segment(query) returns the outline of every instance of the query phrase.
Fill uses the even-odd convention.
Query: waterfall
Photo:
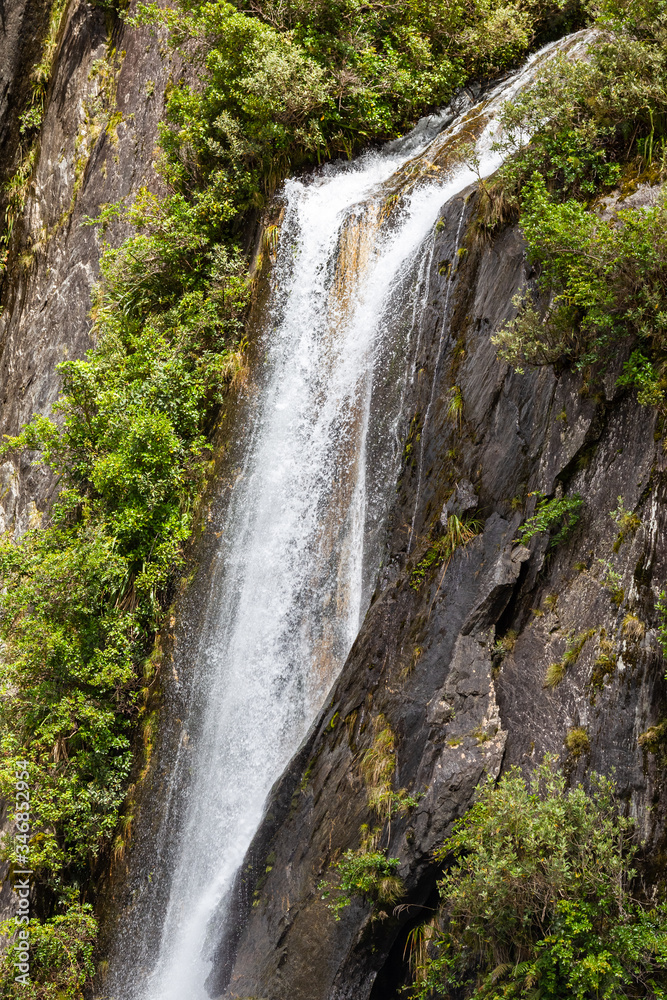
[[[244,464],[234,484],[208,593],[207,624],[193,664],[192,698],[166,796],[174,799],[156,836],[170,849],[172,876],[166,908],[146,902],[141,919],[124,933],[139,941],[149,925],[161,925],[161,942],[157,955],[118,943],[103,996],[119,1000],[205,1000],[209,966],[205,946],[209,917],[220,908],[261,819],[266,796],[315,718],[355,639],[375,585],[382,552],[382,527],[398,478],[404,430],[403,400],[415,370],[432,261],[434,228],[443,205],[469,185],[497,170],[502,158],[492,145],[502,103],[531,81],[538,65],[553,52],[585,44],[585,35],[548,46],[427,145],[415,150],[414,141],[365,155],[352,164],[326,168],[312,178],[288,180],[283,191],[284,211],[258,357],[263,358],[247,436]],[[476,146],[475,169],[461,156],[461,147],[470,138]],[[447,333],[447,315],[441,317],[441,344]]]

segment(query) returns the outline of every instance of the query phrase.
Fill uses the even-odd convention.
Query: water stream
[[[502,161],[491,145],[498,110],[507,98],[530,82],[536,67],[556,46],[550,46],[425,147],[365,155],[354,164],[329,168],[314,178],[288,181],[283,192],[284,207],[260,354],[264,360],[247,440],[245,463],[233,489],[208,596],[208,628],[200,640],[192,686],[195,693],[166,796],[181,788],[179,811],[167,809],[158,837],[170,844],[174,859],[167,911],[144,910],[144,920],[162,923],[161,943],[152,968],[134,968],[121,947],[112,964],[109,995],[117,1000],[205,1000],[207,924],[227,893],[261,818],[266,796],[315,718],[355,639],[375,585],[382,551],[382,528],[399,471],[404,431],[403,399],[415,369],[432,260],[434,228],[442,206],[478,178],[493,173]],[[477,171],[455,154],[464,133],[477,143]],[[440,337],[446,336],[447,315],[443,315]],[[396,323],[398,289],[402,322]]]

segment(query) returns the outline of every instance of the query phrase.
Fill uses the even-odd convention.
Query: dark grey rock
[[[497,361],[490,336],[512,313],[513,294],[529,280],[519,231],[509,226],[489,243],[479,242],[471,228],[465,242],[467,253],[452,278],[450,324],[429,424],[426,430],[416,537],[453,512],[475,509],[484,521],[483,532],[414,592],[411,574],[427,545],[406,556],[407,533],[420,471],[413,454],[407,459],[389,529],[385,567],[379,590],[330,700],[285,776],[278,782],[235,889],[231,918],[218,926],[219,943],[208,987],[213,998],[258,997],[274,1000],[396,1000],[408,974],[403,955],[408,931],[437,899],[435,850],[473,800],[480,781],[515,763],[527,772],[548,752],[558,755],[572,781],[587,781],[592,769],[612,774],[649,845],[663,845],[666,797],[657,763],[643,751],[637,737],[667,712],[663,661],[655,640],[655,600],[667,574],[665,451],[654,437],[656,416],[613,388],[588,396],[574,374],[549,370],[518,375]],[[336,923],[316,887],[342,851],[360,846],[360,825],[373,822],[358,764],[381,714],[396,735],[396,786],[422,797],[410,816],[395,817],[383,835],[389,855],[400,859],[406,904],[377,920],[361,901],[354,901]],[[452,233],[467,194],[446,207],[435,253],[419,368],[428,376],[416,385],[405,423],[426,410],[449,277],[437,274],[437,262],[452,256]],[[555,496],[579,491],[585,502],[572,539],[550,550],[548,535],[535,536],[528,547],[516,543],[517,527],[534,509],[536,489]],[[613,550],[618,529],[609,514],[620,494],[641,519],[641,527]],[[584,635],[580,655],[556,689],[544,689],[546,668]],[[617,609],[604,586],[599,559],[609,560],[624,579],[625,600]],[[570,760],[563,740],[571,726],[586,726],[592,748],[588,757]],[[602,676],[595,664],[602,640],[613,642],[616,668]],[[624,633],[623,618],[631,612],[647,623],[643,641],[630,640]],[[447,416],[452,385],[463,393],[463,418],[459,429]],[[473,220],[476,200],[466,201],[467,219]],[[496,639],[509,636],[498,652]]]
[[[454,514],[459,517],[477,508],[479,499],[471,483],[467,480],[461,480],[455,487],[451,497],[446,502],[440,516],[440,522],[445,529],[450,514]]]

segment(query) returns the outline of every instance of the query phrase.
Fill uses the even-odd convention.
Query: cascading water
[[[171,843],[172,879],[166,909],[145,904],[142,922],[162,922],[160,953],[129,960],[123,947],[118,946],[104,995],[119,1000],[204,1000],[208,964],[204,947],[209,919],[219,910],[261,818],[266,795],[301,741],[349,652],[370,599],[380,561],[382,524],[396,480],[401,452],[402,402],[419,350],[421,315],[428,290],[433,230],[442,205],[477,179],[493,173],[502,161],[491,140],[499,108],[506,99],[530,82],[536,66],[562,42],[535,55],[518,75],[498,86],[484,101],[419,151],[371,154],[344,168],[326,170],[312,181],[289,180],[262,347],[266,357],[243,469],[234,487],[209,592],[208,627],[200,643],[189,708],[169,793],[180,807],[167,808],[158,840]],[[476,170],[461,160],[462,139],[472,136],[476,144]],[[406,323],[393,322],[399,291]],[[378,392],[382,397],[381,414],[375,413]],[[141,938],[142,926],[134,926],[131,936]],[[447,315],[442,317],[441,338],[446,335]]]

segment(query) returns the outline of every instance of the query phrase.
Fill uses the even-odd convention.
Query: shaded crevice
[[[414,895],[421,902],[410,902],[408,912],[414,907],[413,913],[401,926],[383,964],[379,970],[368,1000],[404,1000],[406,987],[412,983],[413,977],[410,967],[411,944],[410,937],[413,931],[426,920],[430,919],[437,911],[439,900],[437,881],[441,874],[440,869],[431,868],[424,875]]]

